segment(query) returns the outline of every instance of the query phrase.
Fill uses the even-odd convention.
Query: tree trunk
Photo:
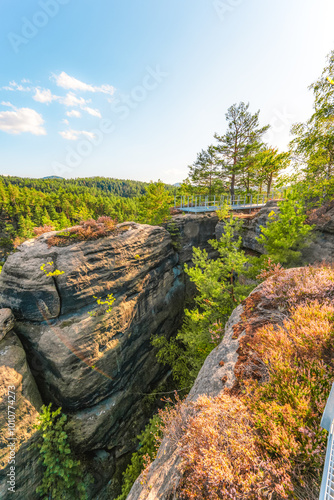
[[[234,197],[235,189],[235,173],[233,173],[231,179],[231,184],[230,191],[231,197]]]
[[[272,173],[271,173],[268,180],[267,191],[267,196],[269,197],[270,192],[271,188],[272,181],[273,175]]]

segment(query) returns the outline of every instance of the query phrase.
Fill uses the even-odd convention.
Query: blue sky
[[[281,0],[277,2],[262,0],[29,0],[21,2],[1,0],[0,7],[0,104],[0,174],[36,177],[59,175],[67,178],[98,175],[149,181],[161,179],[166,182],[179,182],[187,176],[187,166],[195,160],[197,152],[213,143],[213,134],[225,132],[225,112],[234,102],[249,101],[251,111],[261,110],[260,117],[263,124],[272,124],[267,136],[268,143],[281,149],[287,148],[291,123],[305,120],[312,112],[312,94],[306,89],[320,74],[326,62],[326,56],[334,47],[334,2],[330,0]]]

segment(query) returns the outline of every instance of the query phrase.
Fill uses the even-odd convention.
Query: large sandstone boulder
[[[25,348],[32,371],[45,403],[52,402],[69,415],[71,438],[78,451],[93,454],[102,450],[109,458],[108,470],[113,469],[117,458],[133,449],[133,439],[145,423],[142,415],[141,402],[144,395],[151,392],[165,377],[168,369],[158,364],[150,342],[151,336],[156,334],[173,335],[181,325],[184,299],[184,286],[179,258],[172,245],[170,234],[164,228],[129,223],[119,225],[116,232],[96,240],[76,242],[68,246],[48,246],[49,233],[24,243],[7,260],[0,276],[0,301],[2,306],[12,309],[16,317],[16,330]],[[110,312],[107,304],[99,304],[98,300],[105,302],[110,293],[116,299]],[[47,276],[57,270],[63,274]]]
[[[47,241],[58,232],[49,233],[24,243],[8,258],[0,276],[0,305],[4,308],[0,312],[0,336],[9,343],[13,321],[12,310],[16,319],[15,330],[21,340],[15,337],[23,361],[26,352],[29,365],[21,374],[23,387],[29,387],[29,394],[36,390],[35,380],[45,403],[53,402],[69,416],[69,432],[76,451],[85,454],[87,467],[96,479],[88,495],[93,498],[106,494],[109,499],[115,477],[120,476],[119,464],[125,463],[133,450],[134,438],[146,423],[149,416],[143,409],[143,399],[168,377],[169,371],[158,363],[150,342],[151,335],[174,336],[181,325],[186,291],[189,286],[181,264],[191,262],[193,246],[204,248],[214,257],[209,241],[213,237],[218,218],[214,215],[188,215],[174,217],[177,242],[165,228],[129,223],[120,224],[115,232],[96,240],[74,242],[66,246],[50,246]],[[29,446],[36,437],[26,421],[27,435],[22,434],[22,442],[18,458],[25,475],[20,482],[27,485],[20,497],[34,500],[36,486],[40,478],[36,454]],[[115,299],[110,312],[104,303],[110,293]],[[35,409],[41,405],[40,396],[37,402],[34,398]],[[34,477],[28,479],[30,469]],[[108,482],[108,495],[105,487]]]

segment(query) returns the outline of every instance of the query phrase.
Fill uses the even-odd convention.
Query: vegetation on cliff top
[[[328,265],[312,266],[301,269],[284,270],[278,265],[262,277],[270,276],[257,293],[253,294],[247,299],[240,324],[235,326],[236,336],[246,329],[246,335],[240,339],[240,357],[243,361],[235,366],[236,383],[230,391],[226,389],[215,398],[202,396],[195,402],[179,402],[174,406],[160,412],[164,433],[174,444],[181,459],[182,478],[178,488],[178,499],[216,500],[228,498],[249,499],[281,499],[296,498],[312,500],[318,498],[322,467],[324,462],[327,433],[320,428],[319,424],[334,376],[333,360],[334,316],[334,268]],[[275,323],[255,321],[263,309],[263,301],[277,313]]]

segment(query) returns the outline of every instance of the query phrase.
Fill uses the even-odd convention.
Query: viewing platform
[[[184,212],[193,213],[198,213],[213,212],[219,210],[226,202],[232,210],[247,210],[258,209],[264,207],[268,201],[276,199],[282,199],[283,195],[282,191],[276,191],[268,195],[266,194],[252,194],[230,197],[232,196],[188,196],[174,197],[174,207]]]

